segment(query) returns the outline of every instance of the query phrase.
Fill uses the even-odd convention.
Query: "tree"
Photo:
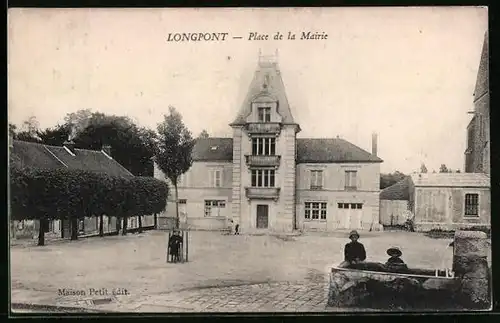
[[[101,113],[93,113],[86,128],[80,130],[74,139],[75,145],[78,148],[98,150],[104,145],[111,145],[111,156],[133,174],[137,176],[153,176],[153,166],[152,157],[154,156],[156,135],[155,132],[149,129],[137,127],[129,118],[120,116],[108,116]]]
[[[169,107],[169,116],[165,115],[163,123],[159,123],[157,128],[158,134],[158,148],[155,156],[155,160],[159,167],[171,182],[174,187],[176,202],[176,227],[179,228],[178,191],[178,178],[192,166],[192,150],[196,141],[192,137],[190,132],[184,124],[180,113],[173,107]]]
[[[393,185],[398,182],[402,180],[407,176],[399,171],[395,171],[394,173],[385,174],[381,174],[380,177],[380,189],[384,189],[385,188]]]
[[[13,137],[15,137],[16,136],[17,126],[14,124],[9,123],[8,126],[9,135]]]
[[[65,124],[70,130],[70,139],[73,139],[75,137],[89,125],[92,115],[91,109],[83,109],[72,113],[68,113],[64,118]]]
[[[38,136],[43,144],[57,146],[62,146],[66,140],[67,140],[71,133],[71,128],[67,124],[63,125],[57,125],[53,128],[48,128],[42,131],[38,131]]]
[[[208,134],[207,130],[203,129],[199,135],[198,138],[209,138],[209,132]]]
[[[422,173],[426,173],[428,172],[427,168],[424,163],[422,163],[420,168],[420,172]]]
[[[9,134],[13,134],[13,139],[30,142],[40,142],[40,138],[38,136],[39,123],[34,115],[23,121],[21,128],[19,129],[14,124],[9,124]]]
[[[449,172],[448,169],[445,164],[441,164],[439,171],[439,173],[447,173]]]

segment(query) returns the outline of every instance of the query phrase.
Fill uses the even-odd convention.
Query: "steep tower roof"
[[[479,67],[477,77],[474,93],[476,99],[480,97],[489,90],[489,55],[488,32],[486,32],[484,36],[483,48],[482,49]]]
[[[231,125],[241,125],[246,123],[246,119],[251,112],[251,104],[254,99],[260,96],[272,97],[278,101],[278,107],[277,112],[282,116],[283,124],[296,124],[293,118],[287,98],[284,85],[279,68],[276,57],[262,56],[259,55],[259,61],[251,84],[237,116]]]

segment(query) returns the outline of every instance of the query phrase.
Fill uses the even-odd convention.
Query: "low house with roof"
[[[399,226],[404,225],[410,216],[409,205],[409,187],[411,178],[408,176],[396,183],[380,191],[380,223],[384,226]]]
[[[401,203],[407,203],[409,211],[413,214],[415,231],[428,231],[433,229],[454,230],[475,227],[490,227],[491,213],[490,177],[483,173],[413,173],[405,183],[398,183],[381,192],[381,199],[395,196],[408,198],[408,200]],[[381,222],[387,222],[387,214],[381,212]]]
[[[64,146],[53,146],[36,143],[9,139],[9,149],[11,161],[22,167],[32,167],[44,169],[54,169],[63,168],[84,170],[93,172],[104,173],[112,176],[129,178],[134,176],[123,166],[111,157],[111,147],[105,145],[101,151],[81,149],[75,148],[73,142],[66,142]],[[29,236],[31,231],[36,235],[38,228],[38,221],[16,221],[13,226],[12,238],[15,238],[16,232]],[[47,233],[60,234],[64,237],[70,237],[70,221],[53,220],[48,222]],[[79,221],[79,235],[97,233],[99,229],[99,220],[93,216]],[[110,232],[115,231],[116,225],[116,219],[104,216],[104,232]],[[137,226],[137,219],[129,219],[129,228],[133,228]],[[144,226],[146,226],[155,219],[144,219]]]
[[[309,230],[330,231],[340,229],[379,230],[379,189],[381,160],[377,155],[376,134],[372,139],[372,153],[368,152],[342,138],[296,138],[301,129],[292,114],[279,68],[276,60],[261,57],[245,99],[234,120],[230,125],[232,129],[232,138],[198,138],[193,150],[193,165],[181,178],[178,185],[179,197],[172,194],[166,210],[167,214],[175,214],[175,202],[178,198],[181,225],[201,229],[225,229],[231,221],[238,224],[243,232],[290,232],[294,230]],[[165,176],[155,164],[155,177],[164,180]],[[166,215],[163,220],[160,224],[167,225]]]

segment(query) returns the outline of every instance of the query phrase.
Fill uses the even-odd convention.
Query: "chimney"
[[[373,133],[372,136],[372,155],[377,156],[377,133]]]
[[[74,156],[75,152],[75,144],[72,140],[68,140],[63,143],[64,148],[71,154]]]
[[[101,149],[102,153],[103,152],[110,157],[111,157],[111,146],[109,145],[103,145]]]

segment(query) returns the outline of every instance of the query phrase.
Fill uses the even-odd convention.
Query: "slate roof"
[[[274,97],[278,102],[278,112],[282,117],[282,124],[296,124],[293,118],[290,108],[288,100],[286,96],[285,88],[277,62],[259,61],[259,63],[254,74],[254,77],[250,85],[249,89],[238,114],[232,125],[241,125],[245,123],[247,117],[251,112],[251,103],[253,99],[260,95]],[[264,88],[264,83],[266,87]]]
[[[233,138],[208,138],[198,138],[193,149],[192,156],[194,161],[233,161]]]
[[[299,138],[297,141],[297,163],[330,163],[353,162],[373,162],[377,163],[384,162],[380,158],[341,138],[321,139],[307,139]]]
[[[337,138],[333,139],[297,139],[297,163],[330,163],[353,162],[383,162],[381,159],[343,139]],[[201,138],[197,140],[193,150],[193,161],[233,161],[233,138]]]
[[[80,149],[75,149],[73,157],[64,147],[56,146],[52,146],[35,143],[13,140],[12,143],[13,146],[10,151],[11,156],[11,160],[21,167],[35,167],[47,169],[66,168],[83,170],[108,174],[113,176],[128,177],[134,176],[129,171],[115,160],[109,157],[100,151]]]
[[[381,200],[409,200],[409,187],[410,177],[408,176],[396,183],[382,190],[381,189],[380,196],[379,194]]]
[[[411,179],[413,183],[416,187],[490,187],[490,177],[485,174],[481,173],[415,173],[411,175]]]

